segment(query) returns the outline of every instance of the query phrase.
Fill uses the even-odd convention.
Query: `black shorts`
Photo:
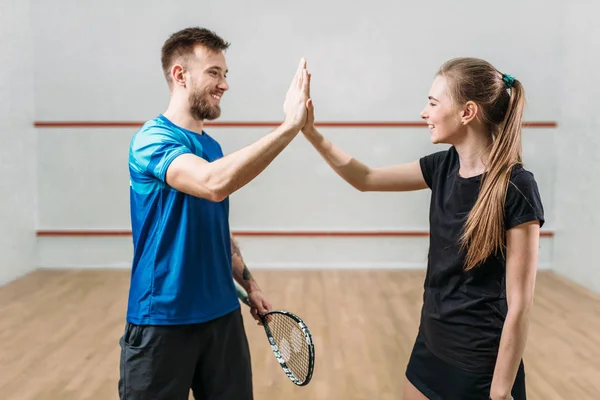
[[[493,375],[484,373],[480,374],[466,371],[447,362],[435,356],[427,347],[419,333],[416,340],[406,371],[406,377],[418,390],[431,400],[488,400]],[[515,400],[526,400],[525,372],[523,362],[521,361],[511,393]]]
[[[233,312],[209,322],[187,325],[164,325],[140,326],[127,323],[124,334],[120,341],[121,348],[120,375],[118,386],[120,400],[188,400],[191,388],[196,400],[253,400],[253,395],[250,353],[240,308]]]

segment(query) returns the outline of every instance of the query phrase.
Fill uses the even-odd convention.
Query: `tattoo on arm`
[[[243,279],[247,281],[252,280],[253,280],[252,274],[251,274],[244,261],[240,251],[239,247],[235,241],[232,236],[231,241],[231,247],[232,255],[237,256],[239,259],[243,267],[242,274]]]
[[[246,265],[244,265],[243,272],[243,279],[246,280],[251,280],[252,278],[252,276],[249,270]]]

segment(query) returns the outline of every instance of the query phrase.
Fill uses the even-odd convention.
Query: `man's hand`
[[[310,94],[309,85],[309,75],[306,66],[306,60],[302,57],[296,73],[287,92],[283,107],[285,115],[285,124],[299,130],[305,123],[307,115],[307,103]]]
[[[258,323],[258,325],[263,325],[257,314],[263,314],[268,312],[272,310],[272,305],[267,299],[265,295],[259,290],[255,290],[257,291],[249,292],[248,296],[250,303],[251,309],[251,313],[254,318]]]

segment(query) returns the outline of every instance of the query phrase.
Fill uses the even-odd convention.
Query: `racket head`
[[[264,328],[272,350],[275,356],[284,372],[293,383],[299,386],[306,386],[311,380],[313,375],[315,360],[315,356],[314,345],[311,332],[303,320],[293,313],[283,310],[276,310],[263,314],[258,314]],[[238,283],[234,281],[235,288],[240,301],[250,307],[250,304],[247,293]],[[287,343],[279,339],[285,338],[286,332],[290,338]],[[287,327],[289,330],[281,329],[282,326]],[[284,325],[276,323],[284,321]],[[288,356],[295,355],[293,359]]]
[[[314,344],[311,332],[303,320],[296,315],[290,312],[282,310],[276,310],[263,314],[259,314],[272,350],[276,358],[287,377],[295,384],[299,386],[306,386],[311,380],[313,375],[315,360]]]

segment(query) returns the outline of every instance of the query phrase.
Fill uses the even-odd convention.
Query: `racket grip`
[[[234,283],[236,290],[238,298],[241,301],[248,306],[250,306],[250,304],[247,293],[246,292],[238,283],[234,281]]]

